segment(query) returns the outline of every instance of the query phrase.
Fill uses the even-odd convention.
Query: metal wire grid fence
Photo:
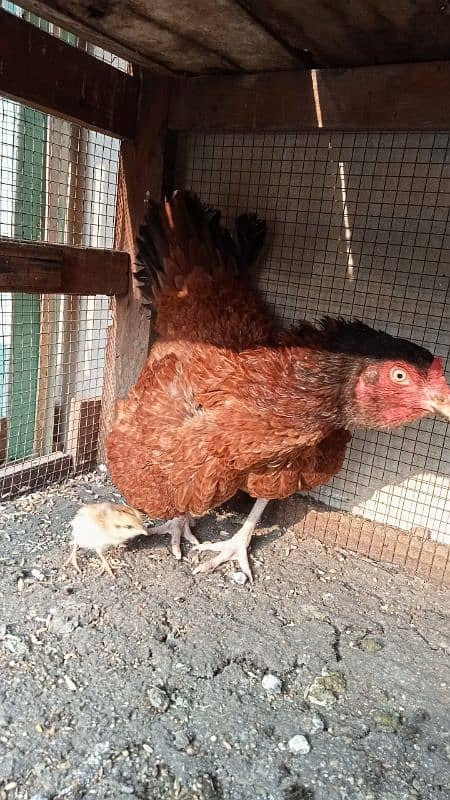
[[[25,492],[50,479],[61,477],[70,471],[88,469],[96,463],[99,420],[109,309],[107,297],[85,297],[0,293],[0,495],[4,498],[21,491]],[[20,239],[105,248],[113,247],[119,148],[119,141],[0,97],[0,236]]]
[[[448,361],[450,340],[450,235],[447,228],[450,209],[450,136],[444,133],[332,133],[189,134],[178,137],[176,184],[198,191],[203,200],[221,209],[228,224],[244,210],[256,210],[268,223],[269,251],[260,275],[260,289],[279,318],[288,325],[303,319],[315,320],[326,314],[359,318],[390,333],[414,339]],[[391,530],[401,537],[401,530],[450,544],[450,447],[446,423],[431,418],[391,433],[369,431],[355,433],[343,470],[314,496],[339,513],[320,514],[310,510],[309,523],[328,540],[335,541],[339,530],[347,530],[351,539],[350,521],[359,520],[356,537]]]

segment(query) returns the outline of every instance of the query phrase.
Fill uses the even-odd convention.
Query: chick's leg
[[[177,560],[181,560],[181,539],[184,538],[190,543],[196,545],[200,544],[192,532],[190,526],[193,522],[193,517],[189,513],[173,519],[161,525],[156,526],[148,530],[148,534],[166,535],[170,535],[171,539],[171,546],[172,552]]]
[[[111,567],[101,550],[96,550],[96,552],[102,562],[103,568],[100,574],[102,574],[106,571],[111,577],[115,578],[114,572],[113,571]]]
[[[82,573],[79,565],[78,562],[76,554],[77,552],[77,544],[74,544],[72,548],[69,556],[64,563],[64,567],[70,564],[72,564],[78,573]]]
[[[194,574],[212,572],[218,567],[229,561],[237,561],[241,570],[246,576],[250,582],[254,582],[248,559],[248,549],[254,530],[260,519],[265,508],[269,501],[265,499],[259,498],[255,503],[243,526],[228,540],[221,542],[207,542],[196,545],[194,549],[199,552],[210,551],[217,552],[218,555],[206,562],[199,565],[193,570]]]

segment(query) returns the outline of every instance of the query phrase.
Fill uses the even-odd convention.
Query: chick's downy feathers
[[[103,502],[86,504],[79,509],[71,522],[73,547],[68,562],[72,563],[79,572],[79,568],[76,556],[76,552],[78,548],[93,550],[98,554],[106,570],[112,575],[112,571],[103,554],[108,547],[116,547],[140,535],[147,535],[147,531],[143,524],[145,517],[141,512],[127,505],[120,505],[107,501]]]

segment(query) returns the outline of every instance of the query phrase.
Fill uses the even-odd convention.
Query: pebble
[[[78,615],[71,616],[71,615],[60,616],[56,615],[51,618],[48,625],[49,632],[59,635],[68,635],[80,626],[81,619]]]
[[[302,734],[297,734],[290,739],[288,743],[288,747],[290,751],[294,754],[301,755],[305,755],[309,753],[311,749],[310,745],[307,738]]]
[[[187,734],[182,730],[180,730],[174,733],[174,741],[175,747],[179,750],[186,750],[190,744],[190,740]]]
[[[382,729],[388,732],[397,732],[401,724],[401,721],[398,714],[394,713],[386,712],[374,712],[373,718],[377,726]]]
[[[280,694],[282,690],[282,683],[280,679],[276,676],[270,673],[268,673],[263,677],[262,682],[262,686],[266,692],[274,694]]]
[[[322,706],[328,709],[332,707],[342,692],[345,691],[347,684],[344,673],[340,671],[332,671],[324,670],[322,675],[315,678],[312,684],[306,688],[304,695],[305,699],[314,704]]]
[[[232,572],[230,577],[233,582],[239,585],[244,585],[247,581],[247,576],[242,572],[238,571],[236,572]]]
[[[304,729],[308,734],[313,735],[325,731],[325,724],[323,720],[319,715],[315,714],[310,714],[306,712],[302,715],[301,723]]]
[[[154,709],[160,712],[164,712],[168,709],[170,704],[169,699],[165,691],[157,687],[153,687],[148,693],[149,702]]]
[[[371,636],[366,636],[359,642],[359,648],[365,652],[374,654],[379,652],[383,649],[384,645],[381,640]]]

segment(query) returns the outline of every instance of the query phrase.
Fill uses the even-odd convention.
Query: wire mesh
[[[0,295],[0,495],[3,499],[74,471],[88,470],[96,464],[99,423],[109,310],[108,298],[4,292]],[[0,103],[0,236],[53,243],[106,248],[113,247],[118,166],[120,142],[112,138],[1,98]]]
[[[357,317],[369,324],[423,344],[445,360],[449,357],[450,331],[450,236],[447,229],[450,210],[450,136],[445,133],[333,133],[188,134],[179,137],[175,185],[196,190],[204,201],[221,209],[228,224],[244,210],[254,210],[267,220],[270,248],[260,275],[260,287],[269,306],[286,325],[305,319],[315,320],[324,315]],[[391,531],[398,541],[402,531],[439,542],[450,543],[450,450],[446,424],[434,418],[391,432],[362,431],[354,434],[343,470],[314,497],[339,512],[318,513],[309,505],[305,529],[318,531],[326,541],[338,540],[358,544],[369,535],[367,551],[376,531],[378,535],[376,548],[380,549]]]

